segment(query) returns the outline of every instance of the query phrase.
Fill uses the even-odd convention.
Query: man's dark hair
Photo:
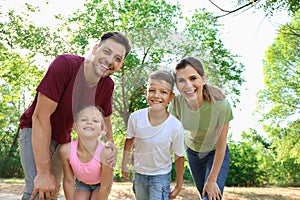
[[[102,35],[100,41],[100,45],[106,40],[110,38],[117,42],[121,44],[125,47],[126,51],[125,55],[125,59],[126,57],[131,50],[131,46],[130,41],[125,35],[119,32],[107,32],[103,34]]]

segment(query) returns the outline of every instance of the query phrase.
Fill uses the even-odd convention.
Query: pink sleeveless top
[[[77,178],[79,180],[87,184],[91,185],[100,183],[101,177],[100,173],[101,171],[100,153],[104,145],[99,141],[98,146],[95,152],[93,157],[90,161],[85,163],[81,162],[78,158],[77,153],[78,140],[74,140],[76,141],[71,141],[70,150],[70,164],[74,173],[74,174]]]

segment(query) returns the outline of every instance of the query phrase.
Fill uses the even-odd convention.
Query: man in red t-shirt
[[[58,56],[50,65],[45,76],[37,87],[37,93],[34,100],[30,106],[22,115],[20,121],[20,153],[23,169],[25,173],[25,187],[22,199],[33,199],[38,197],[40,199],[49,199],[57,196],[58,187],[62,174],[62,169],[58,151],[60,145],[65,143],[70,142],[73,123],[73,115],[84,106],[91,105],[97,106],[102,109],[107,127],[106,141],[110,141],[108,147],[114,149],[115,154],[110,161],[113,167],[116,162],[116,149],[113,144],[112,129],[110,118],[112,111],[112,98],[114,87],[114,82],[109,76],[122,67],[125,58],[131,49],[130,42],[124,35],[118,32],[107,32],[102,35],[100,43],[95,45],[90,56],[86,58],[76,55],[66,54]]]

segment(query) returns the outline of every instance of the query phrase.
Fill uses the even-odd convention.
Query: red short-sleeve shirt
[[[111,115],[112,111],[112,96],[114,88],[114,81],[109,77],[101,78],[97,86],[93,88],[89,88],[86,84],[83,72],[83,66],[84,58],[80,56],[68,54],[64,54],[57,57],[50,65],[44,77],[37,88],[37,92],[40,92],[52,100],[58,103],[57,108],[51,116],[52,138],[60,144],[66,143],[70,141],[71,137],[70,135],[74,121],[73,116],[77,111],[79,109],[87,105],[93,105],[101,107],[102,110],[105,117]],[[31,105],[22,115],[20,121],[20,128],[32,128],[32,117],[37,101],[37,93]]]

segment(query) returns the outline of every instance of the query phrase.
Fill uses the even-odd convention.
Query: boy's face
[[[165,110],[169,102],[170,103],[173,99],[174,97],[174,93],[172,91],[171,84],[163,80],[150,79],[148,80],[147,93],[147,100],[148,104],[151,109],[159,110],[161,109]]]
[[[125,56],[126,50],[124,46],[110,38],[104,41],[100,46],[96,44],[96,48],[94,48],[93,53],[95,56],[93,63],[94,69],[95,74],[100,77],[105,77],[110,75],[121,68],[123,64]]]

